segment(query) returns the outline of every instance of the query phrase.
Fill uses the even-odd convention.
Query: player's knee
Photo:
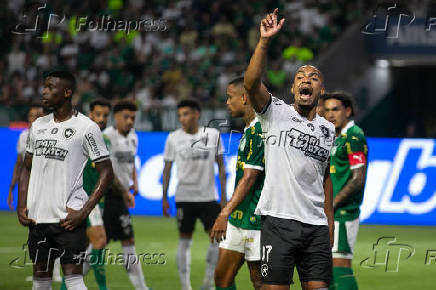
[[[53,266],[51,263],[48,265],[44,262],[40,262],[42,263],[38,263],[34,264],[33,269],[33,277],[38,278],[51,278],[53,275]]]
[[[106,235],[104,233],[97,236],[94,241],[91,241],[93,249],[103,249],[106,245]]]
[[[262,288],[262,283],[260,277],[253,277],[253,275],[250,275],[250,279],[254,288],[254,289],[259,290]]]
[[[232,286],[234,278],[231,273],[222,268],[216,268],[214,277],[216,286],[219,287],[224,288]]]

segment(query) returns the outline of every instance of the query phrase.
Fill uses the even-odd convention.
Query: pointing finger
[[[284,18],[282,19],[281,19],[278,25],[278,28],[281,29],[285,21],[285,18]]]

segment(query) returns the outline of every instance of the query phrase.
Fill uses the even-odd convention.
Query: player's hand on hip
[[[278,33],[281,29],[283,25],[285,20],[284,18],[280,20],[280,23],[278,20],[278,8],[277,8],[273,11],[274,12],[269,14],[261,21],[260,28],[260,34],[261,38],[269,38],[273,36]]]
[[[82,209],[77,211],[67,207],[67,211],[68,213],[65,219],[61,219],[59,224],[67,230],[73,230],[79,226],[86,218],[87,216],[84,210]]]
[[[10,209],[10,210],[14,210],[13,203],[13,191],[14,190],[10,189],[8,194],[7,203]]]
[[[27,213],[27,208],[17,207],[17,214],[19,222],[24,226],[28,226],[36,223],[33,219],[28,218]]]
[[[163,199],[162,202],[162,206],[163,214],[165,217],[169,217],[170,215],[170,207],[169,203],[167,199]]]
[[[225,240],[226,236],[227,224],[228,218],[225,216],[220,214],[217,218],[212,229],[210,234],[210,238],[211,242],[217,241],[218,242]]]
[[[124,199],[125,203],[128,208],[134,208],[135,206],[135,196],[132,194],[128,193],[124,195],[125,198]]]

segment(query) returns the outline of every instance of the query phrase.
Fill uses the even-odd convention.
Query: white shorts
[[[359,218],[356,219],[351,221],[347,221],[343,222],[335,221],[334,244],[332,251],[332,257],[335,258],[353,259],[353,252],[358,232],[359,226]]]
[[[225,249],[234,251],[245,254],[245,260],[250,261],[260,261],[260,230],[248,230],[239,228],[234,226],[228,222],[227,225],[226,238],[224,241],[220,242],[219,247]]]
[[[104,224],[100,208],[98,203],[90,213],[88,217],[88,221],[87,226],[91,227],[96,226],[103,226]]]

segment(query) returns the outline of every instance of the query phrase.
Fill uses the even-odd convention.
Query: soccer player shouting
[[[75,78],[71,73],[64,71],[53,71],[45,78],[42,101],[44,106],[53,108],[53,113],[37,119],[30,128],[26,148],[26,154],[20,176],[17,212],[20,223],[25,226],[29,226],[28,247],[33,264],[33,290],[51,289],[53,262],[59,256],[65,278],[65,282],[68,289],[86,289],[83,279],[82,272],[81,256],[85,253],[86,243],[85,219],[96,205],[110,184],[113,177],[112,167],[102,134],[98,126],[86,116],[73,110],[72,105],[72,97],[75,87]],[[83,169],[89,157],[92,160],[100,174],[96,187],[89,198],[83,188]]]
[[[261,289],[260,264],[260,216],[255,215],[254,212],[260,196],[265,176],[264,169],[264,147],[262,137],[262,131],[260,123],[255,116],[255,112],[251,106],[244,89],[244,79],[241,77],[230,82],[227,88],[227,106],[233,117],[242,117],[246,126],[239,145],[236,171],[235,190],[230,200],[220,213],[212,229],[211,240],[221,241],[218,262],[215,272],[215,279],[216,289],[236,289],[234,278],[246,259],[249,268],[251,280],[255,289]]]
[[[256,112],[264,132],[266,176],[263,189],[255,213],[262,216],[261,235],[261,275],[264,289],[289,289],[295,265],[297,268],[303,289],[327,289],[332,276],[332,258],[331,247],[334,229],[332,199],[332,186],[328,168],[330,151],[334,143],[335,133],[333,124],[316,114],[317,101],[324,92],[322,73],[315,67],[306,64],[297,69],[291,89],[296,102],[292,105],[287,105],[281,100],[272,96],[262,84],[261,79],[265,67],[269,40],[281,30],[285,20],[278,21],[278,8],[268,15],[260,23],[260,38],[245,74],[244,85],[252,105]]]

